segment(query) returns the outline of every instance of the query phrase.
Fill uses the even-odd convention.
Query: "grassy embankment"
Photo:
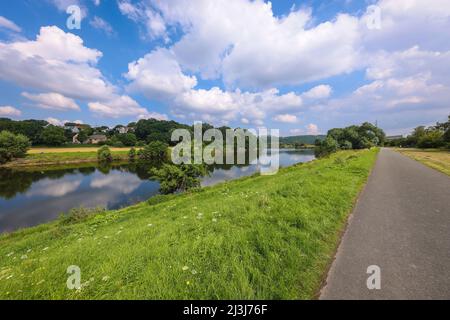
[[[31,148],[28,152],[26,157],[22,159],[17,159],[2,166],[5,167],[14,168],[23,167],[45,166],[50,165],[61,165],[81,163],[93,163],[97,162],[97,153],[98,147],[72,147],[68,148]],[[124,160],[128,160],[128,152],[131,148],[110,148],[114,161]]]
[[[374,164],[378,150],[343,151],[328,158],[283,169],[275,176],[254,176],[228,182],[193,193],[156,198],[131,207],[99,214],[76,223],[69,224],[59,221],[0,237],[0,299],[188,299],[307,299],[315,297],[335,250],[349,213]],[[80,290],[68,290],[66,269],[72,265],[80,266],[83,286]]]
[[[442,150],[431,149],[427,150],[419,149],[403,149],[397,148],[396,150],[407,156],[428,166],[444,173],[450,176],[450,151]]]

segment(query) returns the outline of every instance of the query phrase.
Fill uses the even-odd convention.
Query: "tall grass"
[[[52,223],[0,237],[0,299],[39,299],[308,299],[314,297],[332,257],[347,217],[375,161],[377,150],[340,152],[324,159],[283,169],[275,176],[249,177],[207,188],[189,194],[161,196],[154,200],[116,211],[103,212],[83,218],[77,223]],[[69,290],[66,285],[67,278],[66,269],[73,264],[81,268],[82,286],[81,290]]]

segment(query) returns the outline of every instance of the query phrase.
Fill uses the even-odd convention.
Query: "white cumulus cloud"
[[[21,115],[23,113],[19,110],[11,106],[0,106],[0,117],[17,117]]]
[[[276,121],[286,123],[295,123],[298,121],[297,116],[289,114],[280,114],[272,118]]]
[[[61,111],[75,110],[79,112],[80,108],[74,100],[57,93],[50,93],[34,94],[23,92],[22,95],[28,99],[36,103],[36,106],[40,108]]]

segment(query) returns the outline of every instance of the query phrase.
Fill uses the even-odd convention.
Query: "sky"
[[[418,125],[430,125],[446,119],[450,111],[450,1],[446,0],[307,0],[301,1],[219,0],[19,0],[0,2],[0,116],[15,119],[44,119],[58,126],[68,121],[111,126],[148,118],[168,119],[190,124],[196,121],[233,127],[279,129],[282,135],[323,134],[330,129],[369,121],[384,129],[389,135],[406,134]],[[73,28],[78,16],[67,12],[69,5],[79,9],[80,28]]]

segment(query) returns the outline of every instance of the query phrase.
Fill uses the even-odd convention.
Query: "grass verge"
[[[450,151],[443,150],[429,149],[424,150],[420,149],[401,149],[397,148],[396,150],[405,155],[430,167],[446,174],[450,176]]]
[[[324,159],[283,169],[275,176],[254,176],[228,182],[193,193],[158,197],[137,205],[120,210],[87,215],[82,219],[67,219],[10,234],[0,237],[0,299],[309,299],[315,296],[338,243],[339,237],[358,194],[364,184],[375,161],[378,150],[344,151]],[[81,267],[82,286],[81,290],[69,290],[66,285],[68,267],[74,265]]]

